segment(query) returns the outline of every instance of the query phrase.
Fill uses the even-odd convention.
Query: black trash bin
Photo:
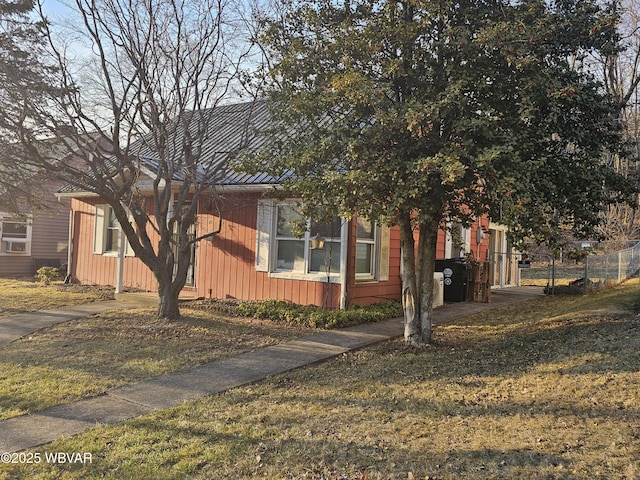
[[[464,257],[455,258],[440,260],[436,260],[435,271],[443,273],[444,293],[444,302],[461,302],[466,301],[467,297],[468,273],[469,265]]]

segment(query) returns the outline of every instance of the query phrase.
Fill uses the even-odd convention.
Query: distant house
[[[35,173],[27,178],[7,176],[0,191],[0,277],[33,277],[37,269],[43,266],[51,266],[60,267],[67,262],[68,249],[69,215],[68,202],[66,205],[57,201],[55,195],[61,184],[49,181],[45,175]],[[0,156],[11,156],[11,149],[7,147]]]
[[[309,221],[307,231],[301,238],[293,234],[292,222],[300,219],[293,200],[277,200],[271,197],[276,180],[265,174],[249,175],[230,172],[219,183],[218,191],[224,196],[223,226],[221,233],[194,246],[187,285],[183,292],[196,297],[245,300],[280,299],[299,304],[311,304],[335,308],[358,304],[362,305],[401,298],[401,259],[399,230],[356,217],[348,221],[337,218],[325,225]],[[82,283],[115,285],[118,251],[123,251],[123,283],[125,287],[155,292],[156,282],[152,273],[128,248],[118,249],[118,224],[109,206],[99,197],[70,189],[62,189],[58,197],[71,199],[72,221],[72,249],[70,269],[73,280]],[[210,112],[214,119],[205,149],[214,152],[231,151],[239,145],[242,128],[250,114],[251,129],[257,133],[252,141],[258,144],[266,140],[259,132],[266,132],[269,125],[268,109],[264,103],[219,106]],[[487,259],[489,238],[477,231],[489,228],[489,219],[479,219],[468,230],[459,226],[460,242],[456,242],[441,230],[438,240],[438,258],[451,258],[472,252],[476,259]],[[199,202],[195,234],[199,236],[216,228],[219,218],[209,198]],[[143,194],[153,173],[154,161],[140,156],[142,166],[139,187]]]
[[[41,266],[63,267],[60,273],[65,274],[68,257],[70,215],[69,202],[55,196],[64,183],[52,181],[46,173],[39,173],[10,187],[11,192],[0,191],[0,195],[6,196],[0,204],[0,277],[19,278],[32,278]],[[80,144],[86,144],[94,142],[90,135],[77,135],[71,140],[71,132],[65,132],[65,136],[57,139],[43,140],[41,147],[52,156],[58,154],[73,159],[71,152]],[[82,163],[70,161],[71,165]],[[27,191],[32,193],[25,195],[21,193]],[[6,195],[16,197],[7,199]]]

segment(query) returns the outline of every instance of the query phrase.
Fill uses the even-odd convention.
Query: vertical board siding
[[[72,240],[72,276],[75,281],[85,284],[91,284],[115,286],[116,278],[117,258],[112,255],[95,254],[93,250],[95,221],[95,205],[102,203],[100,199],[91,198],[89,199],[73,199],[72,203],[74,228]],[[125,257],[124,262],[123,283],[126,288],[133,288],[148,291],[153,291],[157,290],[155,278],[149,269],[138,259],[134,257]]]
[[[198,250],[196,287],[198,296],[205,297],[243,299],[248,300],[279,299],[294,303],[304,304],[324,305],[326,289],[323,282],[312,282],[290,279],[271,277],[265,272],[255,271],[257,232],[257,211],[260,194],[253,193],[240,195],[229,195],[226,200],[222,231],[210,240],[202,242]],[[202,207],[199,212],[198,225],[217,225],[218,219],[215,213]],[[329,290],[329,307],[339,306],[339,295]]]
[[[199,243],[196,249],[195,295],[205,298],[252,300],[277,299],[298,304],[325,306],[336,309],[340,306],[341,286],[336,284],[272,277],[266,272],[256,270],[257,213],[258,201],[262,196],[257,193],[245,193],[226,196],[221,232]],[[81,283],[114,285],[117,259],[113,256],[93,254],[93,244],[95,205],[101,203],[99,199],[74,199],[72,205],[74,216],[73,253],[73,278]],[[390,228],[389,279],[382,282],[355,282],[355,221],[349,224],[347,263],[348,280],[347,291],[347,304],[364,305],[401,298],[400,267],[401,263],[400,234],[398,227]],[[126,257],[124,267],[124,283],[126,287],[150,291],[156,291],[156,282],[150,270],[136,257]],[[204,202],[200,205],[197,222],[197,235],[203,235],[218,228],[217,212]],[[475,228],[470,241],[475,255],[484,258],[488,249],[488,235],[477,249],[475,242]],[[438,259],[444,255],[445,234],[440,230],[437,245]],[[157,240],[156,235],[151,232],[153,241]]]

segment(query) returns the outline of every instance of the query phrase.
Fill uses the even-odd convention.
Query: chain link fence
[[[493,255],[492,262],[494,272],[492,286],[501,286],[516,285],[524,287],[543,287],[546,294],[563,293],[587,293],[607,288],[638,276],[640,272],[640,242],[635,241],[632,247],[622,248],[626,245],[622,242],[598,244],[585,243],[584,257],[577,261],[561,254],[558,259],[546,254],[497,253]],[[589,252],[594,246],[608,253],[593,254]]]
[[[575,285],[584,289],[584,293],[591,291],[595,291],[612,286],[634,277],[638,277],[638,272],[640,268],[640,242],[632,247],[607,254],[595,255],[587,255],[584,259],[584,274],[580,282]]]

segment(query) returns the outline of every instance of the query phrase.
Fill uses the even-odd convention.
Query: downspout
[[[73,228],[74,230],[73,220],[74,218],[73,211],[70,207],[69,214],[69,222],[68,241],[67,264],[67,270],[65,278],[65,284],[71,283],[72,268],[73,248]]]
[[[340,309],[342,310],[346,309],[347,301],[347,290],[348,282],[347,267],[348,245],[350,221],[345,221],[342,226],[341,231],[341,241],[340,264],[340,286],[341,290],[340,297]]]
[[[65,276],[64,283],[67,284],[71,283],[72,268],[73,242],[73,232],[74,228],[73,221],[73,211],[71,207],[71,200],[68,205],[69,211],[68,234],[67,259],[67,267]],[[65,202],[63,202],[62,197],[56,194],[57,201],[64,205]]]
[[[117,294],[123,293],[123,280],[124,258],[124,236],[122,228],[118,228],[118,240],[117,263],[116,273],[115,292]]]

